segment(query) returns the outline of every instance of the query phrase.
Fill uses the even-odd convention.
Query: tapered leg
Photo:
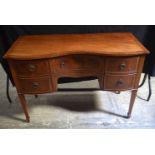
[[[128,112],[127,117],[128,118],[132,117],[131,116],[131,114],[135,100],[137,94],[137,90],[133,90],[131,94],[130,103]]]
[[[18,94],[20,101],[21,104],[24,111],[26,117],[26,121],[29,122],[30,122],[30,118],[28,112],[27,104],[25,98],[26,97],[22,94]]]

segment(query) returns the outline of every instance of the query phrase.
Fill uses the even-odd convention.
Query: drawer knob
[[[36,68],[36,66],[32,64],[30,64],[29,67],[29,71],[31,71],[31,72],[35,70]]]
[[[65,65],[65,63],[63,62],[62,63],[61,61],[60,66],[62,69]]]
[[[123,83],[123,81],[121,79],[117,81],[117,85],[122,85]]]
[[[121,70],[125,69],[126,65],[127,64],[123,63],[121,65],[120,63],[120,68]]]
[[[37,82],[33,82],[32,86],[35,88],[39,86],[39,83]]]

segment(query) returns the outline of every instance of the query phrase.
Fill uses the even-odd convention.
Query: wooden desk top
[[[8,51],[5,55],[4,58],[11,59],[18,59],[20,60],[33,59],[52,58],[65,55],[72,54],[93,54],[97,55],[114,56],[132,56],[137,55],[148,54],[149,52],[131,33],[127,32],[125,33],[107,33],[85,34],[70,34],[48,35],[31,35],[23,36],[19,37],[13,45]]]

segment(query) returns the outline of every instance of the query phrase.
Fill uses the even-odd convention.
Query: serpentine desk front
[[[100,88],[102,90],[119,92],[127,90],[132,90],[131,97],[127,117],[130,118],[132,109],[134,103],[137,92],[140,77],[143,67],[145,56],[149,53],[147,49],[130,33],[97,33],[95,34],[70,34],[48,35],[37,35],[21,36],[17,39],[13,45],[7,52],[4,56],[8,61],[12,75],[14,80],[18,95],[26,117],[26,121],[29,122],[30,120],[27,105],[24,94],[31,94],[35,95],[40,94],[53,92],[57,91],[58,79],[64,77],[95,77],[98,79]]]

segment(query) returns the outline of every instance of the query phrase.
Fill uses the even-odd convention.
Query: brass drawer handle
[[[122,85],[123,84],[123,80],[119,79],[117,82],[117,85]]]
[[[62,69],[65,65],[65,63],[63,62],[62,63],[61,61],[60,66]]]
[[[35,70],[36,68],[36,66],[32,64],[30,64],[29,67],[29,71],[31,71],[31,72]]]
[[[125,69],[126,65],[127,64],[123,63],[121,65],[120,63],[120,68],[121,70]]]
[[[33,82],[32,85],[35,89],[36,88],[39,86],[39,83],[37,82]]]

